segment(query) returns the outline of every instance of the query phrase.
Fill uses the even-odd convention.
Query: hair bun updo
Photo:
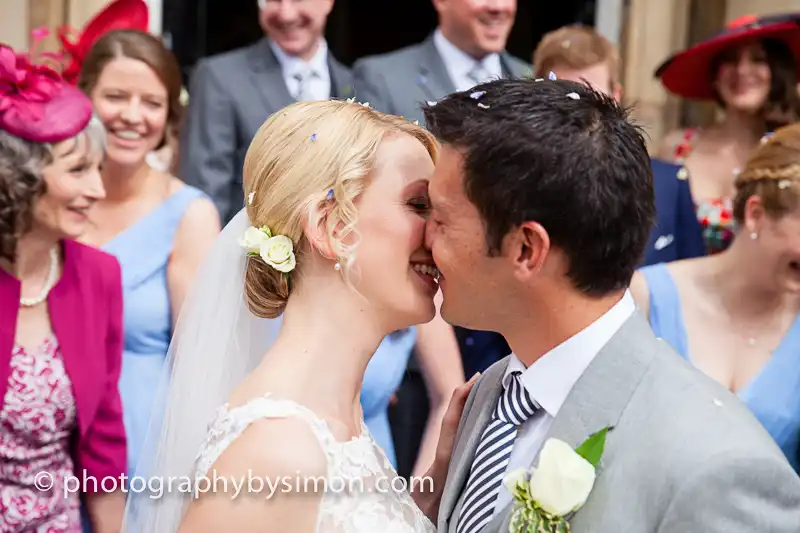
[[[258,317],[271,319],[279,317],[283,312],[286,306],[290,292],[290,284],[288,275],[277,270],[263,261],[260,257],[249,257],[245,275],[245,294],[248,306],[252,313]]]

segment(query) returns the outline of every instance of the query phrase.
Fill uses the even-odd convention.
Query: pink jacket
[[[60,345],[65,367],[71,381],[76,404],[77,420],[74,437],[73,457],[77,477],[83,479],[84,474],[96,477],[98,487],[103,477],[110,476],[119,479],[126,470],[126,441],[121,400],[118,388],[123,348],[123,307],[120,265],[114,257],[97,249],[72,241],[63,241],[64,262],[62,276],[49,295],[48,303],[53,329]],[[10,362],[15,336],[19,306],[21,284],[17,279],[0,268],[0,410],[3,404],[9,380]],[[88,482],[86,490],[91,490],[94,484]]]

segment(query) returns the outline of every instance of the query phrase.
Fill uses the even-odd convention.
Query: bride
[[[200,272],[178,321],[159,394],[162,417],[154,422],[137,476],[149,489],[140,491],[132,478],[124,531],[135,533],[206,533],[236,531],[312,533],[436,532],[430,517],[435,515],[460,414],[473,379],[455,392],[443,424],[439,447],[427,483],[405,489],[362,421],[359,393],[367,363],[386,334],[434,319],[438,272],[423,241],[429,206],[427,187],[437,153],[437,142],[423,127],[352,102],[325,101],[293,104],[272,116],[262,127],[249,147],[244,166],[245,208],[226,226]]]

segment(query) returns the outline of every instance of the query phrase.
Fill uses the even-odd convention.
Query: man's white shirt
[[[507,385],[511,372],[522,371],[521,381],[529,395],[542,407],[541,411],[523,423],[518,432],[506,472],[507,473],[519,468],[530,468],[535,457],[539,451],[552,424],[572,388],[589,365],[609,340],[632,315],[636,308],[632,297],[627,290],[622,299],[597,320],[574,336],[545,354],[528,368],[512,353],[503,380],[503,387]],[[502,485],[495,506],[495,513],[503,509],[511,500],[511,496]]]
[[[445,65],[447,72],[457,91],[466,91],[477,84],[469,76],[470,71],[478,64],[484,72],[484,81],[502,78],[503,72],[499,54],[491,54],[478,61],[457,47],[444,37],[438,28],[434,33],[433,40],[436,48]]]
[[[297,77],[308,78],[305,82],[303,90],[305,97],[301,99],[305,101],[316,100],[329,100],[331,93],[331,82],[328,61],[328,47],[325,40],[321,38],[319,46],[314,56],[308,62],[296,56],[289,55],[271,40],[269,42],[272,50],[281,66],[282,75],[287,88],[290,94],[295,99],[299,98],[300,83]],[[310,76],[313,71],[314,76]]]

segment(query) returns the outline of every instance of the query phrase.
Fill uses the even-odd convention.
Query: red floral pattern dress
[[[703,232],[703,236],[708,252],[714,254],[724,250],[731,244],[736,228],[736,224],[733,214],[732,198],[718,198],[695,202],[697,216]],[[676,164],[683,165],[693,149],[699,133],[698,129],[686,129],[682,142],[675,147],[674,158]],[[682,167],[678,175],[679,179],[687,179],[688,175],[686,168]]]
[[[74,490],[65,495],[64,479],[74,475],[73,464],[70,453],[70,437],[76,425],[76,411],[71,381],[66,373],[57,341],[52,335],[30,353],[18,345],[12,352],[8,387],[0,415],[0,533],[81,533],[81,522],[79,493]],[[53,479],[51,490],[37,489],[37,482],[46,482]]]

